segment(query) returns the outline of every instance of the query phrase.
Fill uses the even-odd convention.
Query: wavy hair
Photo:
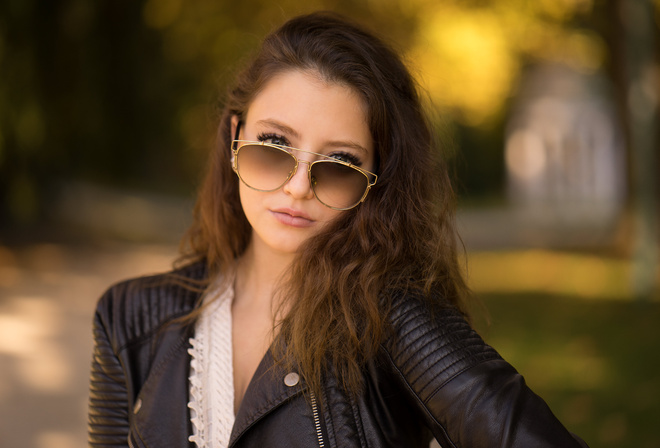
[[[359,94],[366,107],[368,124],[374,143],[378,181],[363,204],[344,213],[301,247],[279,290],[280,297],[286,298],[286,312],[278,322],[274,350],[279,360],[295,363],[313,392],[319,392],[323,373],[329,368],[335,371],[346,390],[356,392],[361,388],[361,366],[375,355],[387,331],[387,317],[393,291],[420,294],[430,300],[439,296],[462,311],[467,291],[458,262],[454,216],[455,200],[447,169],[430,129],[415,82],[397,54],[380,39],[342,17],[329,13],[315,13],[291,19],[265,39],[258,53],[238,76],[235,86],[229,90],[219,125],[216,148],[211,154],[207,174],[200,190],[194,214],[194,221],[185,238],[184,260],[205,260],[212,276],[227,274],[249,243],[252,231],[240,204],[237,177],[231,169],[231,117],[244,117],[251,102],[271,78],[284,71],[299,70],[316,72],[326,81],[348,86]]]

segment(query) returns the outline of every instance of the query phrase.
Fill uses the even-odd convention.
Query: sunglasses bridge
[[[289,175],[287,179],[284,183],[285,184],[291,180],[296,174],[298,170],[299,164],[303,163],[307,165],[307,174],[311,189],[313,190],[317,180],[313,179],[311,170],[313,164],[320,161],[310,161],[302,160],[292,154],[289,155],[295,160],[295,164]],[[302,150],[296,150],[298,151],[307,152]],[[331,163],[334,161],[326,161]]]

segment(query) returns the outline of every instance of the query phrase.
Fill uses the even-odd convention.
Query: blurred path
[[[88,378],[91,349],[91,321],[96,300],[110,284],[123,278],[166,270],[176,255],[176,248],[172,245],[102,244],[87,246],[52,244],[28,244],[17,249],[0,246],[0,447],[7,448],[73,448],[86,446],[86,417]]]

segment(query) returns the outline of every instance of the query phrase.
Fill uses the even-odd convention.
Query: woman
[[[527,388],[521,376],[478,337],[465,321],[463,302],[467,290],[458,268],[453,217],[453,196],[445,168],[439,160],[413,81],[400,59],[378,39],[335,15],[318,13],[293,19],[265,39],[261,50],[230,91],[219,127],[218,140],[198,201],[181,268],[167,275],[131,280],[112,287],[100,300],[95,318],[89,425],[90,446],[180,447],[423,447],[434,437],[444,447],[585,447],[558,422],[542,400]]]

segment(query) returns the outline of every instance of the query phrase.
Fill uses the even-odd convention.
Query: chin
[[[301,243],[295,243],[291,242],[293,243],[276,244],[272,245],[271,248],[276,251],[285,254],[294,254],[300,249],[301,245]]]
[[[307,238],[292,238],[289,236],[272,236],[271,238],[265,239],[264,238],[263,243],[273,251],[283,254],[293,254],[297,252],[306,239]]]

